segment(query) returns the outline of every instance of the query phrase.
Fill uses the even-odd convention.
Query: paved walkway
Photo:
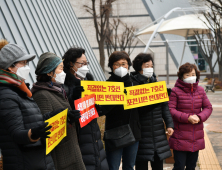
[[[217,158],[211,143],[208,136],[206,132],[205,133],[205,149],[200,151],[199,154],[198,165],[200,168],[200,170],[221,170],[221,167],[220,166]]]
[[[221,168],[222,166],[222,127],[222,92],[216,91],[215,93],[209,92],[208,91],[207,95],[213,106],[213,112],[209,119],[205,122],[205,126],[206,132],[208,136],[213,149],[215,153],[220,166]]]

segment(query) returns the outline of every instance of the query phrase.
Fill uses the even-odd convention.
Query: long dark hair
[[[79,47],[72,47],[68,49],[62,58],[63,60],[64,68],[64,72],[67,72],[65,73],[69,72],[70,68],[70,63],[75,63],[77,59],[81,57],[83,53],[84,54],[85,54],[85,50],[83,48]]]

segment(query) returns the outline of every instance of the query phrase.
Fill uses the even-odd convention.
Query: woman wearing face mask
[[[174,133],[169,140],[170,146],[174,151],[174,158],[175,162],[173,170],[184,170],[186,165],[186,170],[193,170],[195,169],[199,151],[205,148],[204,138],[203,123],[208,119],[212,112],[212,106],[210,102],[207,97],[203,87],[198,86],[198,81],[200,77],[200,73],[197,68],[194,64],[187,63],[179,67],[178,79],[172,91],[170,96],[169,107],[175,126]]]
[[[151,166],[153,170],[163,170],[163,160],[171,156],[171,151],[167,139],[164,126],[164,121],[167,129],[168,135],[172,135],[174,130],[173,131],[174,126],[172,118],[170,114],[167,101],[163,103],[155,104],[142,107],[139,107],[138,110],[140,116],[141,130],[141,138],[142,138],[139,142],[139,148],[137,153],[136,164],[136,170],[148,170],[148,161],[151,161]],[[155,74],[153,72],[153,60],[151,54],[141,53],[134,58],[133,63],[133,67],[136,71],[131,73],[131,78],[141,85],[150,83],[157,82]]]
[[[61,109],[46,114],[42,116],[41,112],[34,100],[33,100],[31,91],[27,87],[24,81],[29,75],[29,71],[30,69],[27,64],[35,58],[35,54],[27,54],[23,48],[15,44],[8,44],[6,40],[1,40],[0,43],[0,110],[0,147],[4,158],[3,165],[3,170],[22,170],[26,169],[39,170],[53,170],[55,169],[53,161],[50,154],[45,155],[45,137],[46,139],[51,132],[47,132],[52,126],[46,127],[48,125],[44,121],[60,112]]]
[[[122,170],[133,170],[135,165],[136,156],[138,148],[138,144],[141,137],[141,132],[139,120],[139,115],[137,109],[124,110],[123,105],[108,105],[102,107],[103,112],[106,116],[106,121],[105,128],[106,132],[104,137],[107,156],[107,158],[110,170],[119,170],[120,163],[122,158]],[[119,82],[123,82],[125,87],[134,86],[139,84],[132,80],[129,75],[128,71],[130,66],[131,66],[131,62],[129,56],[126,52],[122,51],[115,51],[110,55],[108,65],[112,71],[111,75],[107,81]],[[116,131],[116,139],[117,139],[119,135],[118,132],[122,132],[120,128],[124,128],[125,130],[126,125],[129,125],[129,128],[134,138],[135,139],[133,143],[130,142],[123,147],[119,148],[111,148],[109,144],[111,142],[115,139],[108,137],[110,131]]]
[[[99,127],[96,118],[88,124],[81,129],[78,121],[76,124],[79,142],[80,147],[84,163],[87,170],[109,170],[105,152],[103,148],[103,144],[101,140],[101,135]],[[81,98],[81,93],[84,87],[80,86],[80,81],[89,80],[93,80],[92,75],[88,73],[89,69],[88,68],[88,64],[85,54],[85,50],[81,48],[72,47],[65,53],[63,57],[64,61],[64,70],[66,73],[65,88],[71,106],[74,110],[74,100]],[[100,106],[96,106],[98,113],[101,114],[99,107]]]
[[[76,131],[75,127],[75,123],[80,117],[80,112],[77,110],[72,110],[67,99],[66,93],[62,86],[64,83],[66,75],[63,71],[63,63],[61,58],[57,56],[53,53],[48,52],[41,55],[37,65],[36,71],[35,72],[37,76],[37,82],[34,84],[32,89],[33,97],[40,109],[43,114],[53,111],[59,108],[64,108],[63,110],[68,108],[67,136],[53,149],[51,153],[55,166],[56,170],[70,170],[72,169],[85,170],[85,167],[83,163],[78,143]]]

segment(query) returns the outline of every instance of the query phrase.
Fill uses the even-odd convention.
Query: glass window
[[[193,55],[193,57],[200,71],[206,71],[206,66],[208,65],[207,63],[201,54],[198,49],[198,46],[189,46],[190,49]],[[196,45],[198,44],[194,41],[190,42],[188,42],[188,45]],[[193,35],[192,37],[188,37],[187,39],[195,39],[195,38]]]

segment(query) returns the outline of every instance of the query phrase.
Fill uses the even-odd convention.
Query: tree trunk
[[[212,58],[208,60],[205,60],[208,62],[210,70],[211,76],[211,78],[214,78],[214,69],[212,65]]]
[[[210,68],[211,78],[214,78],[214,68],[213,70],[212,65]]]
[[[104,41],[100,41],[99,43],[99,47],[100,59],[100,64],[103,70],[104,71],[105,71],[105,67],[104,69],[105,65],[105,58],[104,45]]]
[[[222,65],[217,64],[219,65],[219,76],[218,74],[219,81],[222,81]]]

